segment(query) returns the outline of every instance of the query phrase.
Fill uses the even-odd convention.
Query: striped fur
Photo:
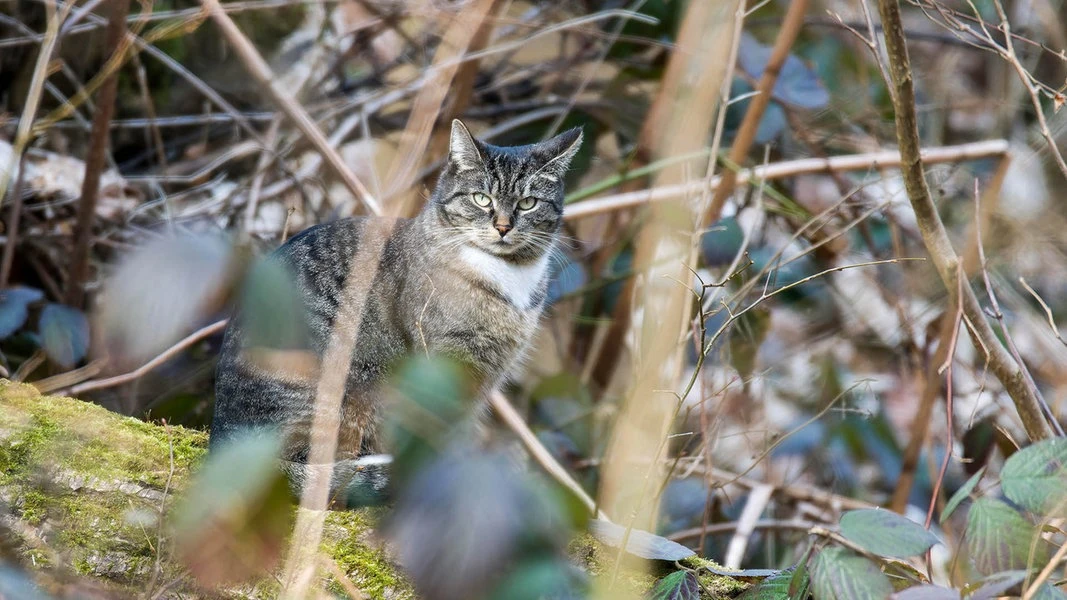
[[[381,503],[388,495],[386,443],[381,434],[386,398],[380,386],[397,360],[413,352],[443,353],[472,366],[484,392],[499,384],[516,370],[537,326],[547,288],[548,262],[561,222],[563,207],[563,178],[581,142],[581,132],[573,129],[543,143],[518,147],[497,147],[475,140],[460,122],[453,122],[449,158],[429,202],[417,218],[393,222],[365,218],[347,219],[313,227],[292,238],[272,256],[289,271],[304,301],[309,338],[305,349],[321,359],[332,334],[359,329],[343,402],[336,464],[315,466],[306,464],[316,384],[315,373],[283,372],[252,359],[265,349],[248,347],[241,314],[236,315],[226,333],[216,373],[216,403],[211,437],[213,446],[248,428],[281,428],[286,442],[282,465],[297,493],[313,468],[332,472],[331,494],[337,507]],[[389,232],[358,325],[339,319],[345,281],[361,243],[372,230]]]

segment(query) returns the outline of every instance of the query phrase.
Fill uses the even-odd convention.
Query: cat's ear
[[[469,170],[484,170],[484,162],[477,143],[464,124],[455,118],[452,122],[449,151],[449,161],[455,168],[457,172]]]
[[[583,143],[583,133],[581,127],[576,127],[560,134],[551,139],[539,144],[539,153],[548,161],[537,171],[536,175],[543,177],[555,183],[563,179],[570,164]]]

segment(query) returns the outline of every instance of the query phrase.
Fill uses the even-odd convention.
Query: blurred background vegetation
[[[633,279],[651,268],[640,260],[641,230],[658,216],[648,206],[672,199],[696,216],[715,217],[695,234],[691,280],[679,283],[692,317],[677,345],[684,350],[664,455],[662,481],[627,493],[651,496],[656,518],[638,524],[731,568],[783,569],[808,559],[812,527],[837,524],[842,511],[881,505],[923,523],[977,472],[991,478],[1028,438],[1013,404],[930,263],[927,250],[895,162],[896,115],[877,5],[851,0],[745,2],[734,64],[724,54],[707,60],[725,70],[726,103],[706,107],[714,130],[690,132],[701,150],[681,156],[661,153],[673,94],[689,93],[685,83],[667,81],[680,30],[695,0],[475,0],[233,0],[220,8],[265,59],[273,85],[308,117],[351,177],[345,179],[286,106],[253,75],[252,59],[224,32],[208,1],[141,0],[115,16],[117,0],[0,0],[0,290],[0,365],[5,376],[49,394],[70,395],[140,419],[206,430],[212,412],[214,363],[224,319],[241,293],[273,300],[260,307],[264,322],[285,321],[287,282],[248,265],[294,233],[317,223],[368,212],[369,201],[410,214],[426,197],[447,150],[449,121],[459,116],[479,138],[501,145],[524,144],[582,125],[586,140],[568,179],[568,218],[550,289],[548,313],[523,376],[504,390],[540,442],[592,496],[603,486],[604,462],[626,400],[634,396],[642,327],[664,327],[674,316],[643,309]],[[941,219],[1002,342],[1021,360],[1056,423],[1065,422],[1067,350],[1056,323],[1067,315],[1067,171],[1060,168],[1067,135],[1063,90],[1067,83],[1067,12],[1059,0],[910,0],[902,4],[922,147],[933,154],[925,169]],[[926,564],[941,584],[974,580],[955,560],[966,523],[960,512],[931,527],[941,541]],[[769,62],[778,75],[746,152],[731,154]],[[717,175],[760,166],[710,211]],[[719,35],[731,35],[735,14],[728,3],[718,4]],[[660,176],[674,169],[685,193],[669,190]],[[100,117],[109,83],[114,85],[114,114]],[[1018,567],[1010,561],[976,569],[983,576]],[[847,165],[795,161],[847,156]],[[781,43],[791,20],[800,27],[794,41]]]

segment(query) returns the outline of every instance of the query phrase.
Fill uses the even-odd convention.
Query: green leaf
[[[993,574],[973,584],[964,587],[964,591],[967,595],[968,600],[992,600],[1004,595],[1008,591],[1017,586],[1026,579],[1028,571],[1022,570],[1012,570]]]
[[[968,552],[978,572],[987,575],[1011,570],[1024,569],[1047,562],[1048,549],[1044,542],[1038,540],[1031,558],[1031,547],[1036,535],[1036,528],[1006,503],[990,498],[980,498],[973,503],[968,514],[967,535]]]
[[[961,596],[958,591],[951,589],[933,585],[919,585],[896,593],[891,596],[891,600],[960,600]]]
[[[668,539],[639,529],[631,529],[627,538],[625,551],[641,558],[668,561],[678,561],[695,555],[694,551]],[[589,531],[598,541],[612,548],[621,548],[626,531],[625,527],[600,519],[596,519],[589,522]]]
[[[86,356],[90,342],[89,323],[84,314],[79,310],[63,305],[51,303],[44,307],[40,315],[39,328],[43,348],[49,357],[58,364],[66,368],[72,368]]]
[[[1001,475],[1002,490],[1009,499],[1030,511],[1045,516],[1067,517],[1067,439],[1056,438],[1038,442],[1013,454],[1005,463]]]
[[[700,587],[695,575],[688,571],[677,571],[660,579],[649,593],[648,600],[700,600]]]
[[[756,585],[750,588],[740,596],[739,600],[789,600],[793,598],[806,598],[808,585],[806,578],[806,569],[800,568],[804,580],[796,594],[790,594],[790,584],[797,571],[793,569],[783,571],[765,579]]]
[[[279,562],[285,551],[292,524],[292,496],[278,460],[282,447],[282,439],[271,430],[252,430],[236,434],[227,440],[213,445],[212,451],[176,510],[175,517],[175,550],[182,561],[203,585],[211,586],[246,581],[263,575]]]
[[[921,555],[938,542],[938,538],[921,526],[891,511],[878,509],[851,510],[843,515],[840,522],[841,532],[846,538],[872,553],[887,557],[904,558]]]
[[[245,346],[276,350],[306,350],[310,344],[310,334],[307,322],[306,307],[298,287],[293,284],[298,279],[284,263],[272,255],[259,260],[252,266],[242,287],[241,310],[242,341]]]
[[[814,597],[820,600],[884,600],[894,591],[888,579],[874,563],[847,550],[835,547],[825,549],[815,556],[811,577]]]
[[[978,484],[985,472],[986,467],[982,467],[981,469],[969,478],[967,482],[956,491],[946,504],[940,516],[939,522],[944,523],[965,499],[971,494]]]
[[[757,308],[746,313],[735,322],[729,333],[730,360],[731,364],[741,377],[746,380],[751,376],[754,370],[759,349],[769,330],[770,324],[770,311],[763,308]]]
[[[1034,600],[1067,600],[1067,592],[1058,587],[1046,582],[1039,587],[1037,592],[1033,597]]]

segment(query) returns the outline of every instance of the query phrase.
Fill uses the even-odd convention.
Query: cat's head
[[[565,174],[582,141],[582,132],[577,127],[546,141],[525,146],[499,147],[475,139],[460,121],[453,120],[449,155],[427,210],[436,211],[439,223],[447,237],[469,243],[495,255],[520,259],[540,256],[549,247],[562,223]]]

